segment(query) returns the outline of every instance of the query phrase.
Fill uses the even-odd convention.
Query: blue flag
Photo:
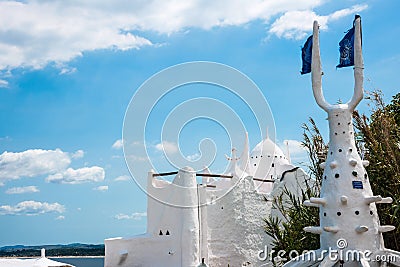
[[[353,25],[354,26],[350,29],[339,43],[340,58],[339,65],[335,66],[338,68],[346,67],[350,66],[354,66],[354,39],[355,27],[354,23],[355,21],[354,19]],[[355,20],[359,17],[357,14]]]
[[[313,36],[311,35],[307,40],[302,48],[302,66],[301,75],[306,74],[311,72],[312,51]]]

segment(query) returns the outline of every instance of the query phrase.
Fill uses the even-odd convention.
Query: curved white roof
[[[293,169],[294,166],[291,164],[287,157],[283,152],[268,136],[262,141],[256,145],[249,155],[248,136],[246,133],[245,145],[240,158],[236,158],[236,149],[232,149],[232,157],[227,157],[231,162],[227,173],[228,173],[237,177],[249,176],[253,176],[255,188],[258,192],[265,193],[271,193],[273,185],[273,180],[280,179],[283,173],[288,170]],[[213,181],[218,187],[231,186],[231,184],[223,181]]]
[[[250,155],[250,163],[254,177],[266,179],[275,179],[282,171],[282,166],[290,164],[286,156],[280,148],[268,137],[255,146]]]

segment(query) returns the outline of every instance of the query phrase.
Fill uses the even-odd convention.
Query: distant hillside
[[[104,248],[103,244],[99,245],[87,244],[73,243],[75,244],[61,245],[52,245],[30,246],[25,246],[21,245],[9,246],[0,247],[0,257],[40,257],[41,253],[40,250],[45,247],[46,251],[46,257],[69,256],[105,256]]]

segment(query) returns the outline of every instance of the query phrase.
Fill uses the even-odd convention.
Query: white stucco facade
[[[230,168],[224,177],[214,177],[206,172],[201,184],[197,184],[195,177],[204,175],[194,172],[192,168],[187,167],[178,171],[174,179],[170,182],[158,178],[158,174],[149,171],[147,189],[150,196],[156,196],[157,200],[148,196],[147,207],[147,233],[130,238],[113,238],[105,240],[106,255],[105,260],[105,267],[129,266],[156,267],[183,267],[198,266],[203,258],[209,266],[258,266],[265,263],[258,260],[258,252],[271,244],[270,240],[264,231],[264,219],[270,215],[272,203],[265,199],[279,193],[285,186],[295,192],[299,192],[304,180],[308,177],[302,170],[290,164],[283,152],[268,136],[249,153],[247,136],[241,157],[237,158],[233,149]]]

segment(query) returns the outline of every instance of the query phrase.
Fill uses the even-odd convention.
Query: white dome
[[[290,164],[283,151],[268,137],[255,146],[250,155],[250,163],[253,175],[257,178],[268,179],[276,179],[278,175],[280,175],[284,166]]]

